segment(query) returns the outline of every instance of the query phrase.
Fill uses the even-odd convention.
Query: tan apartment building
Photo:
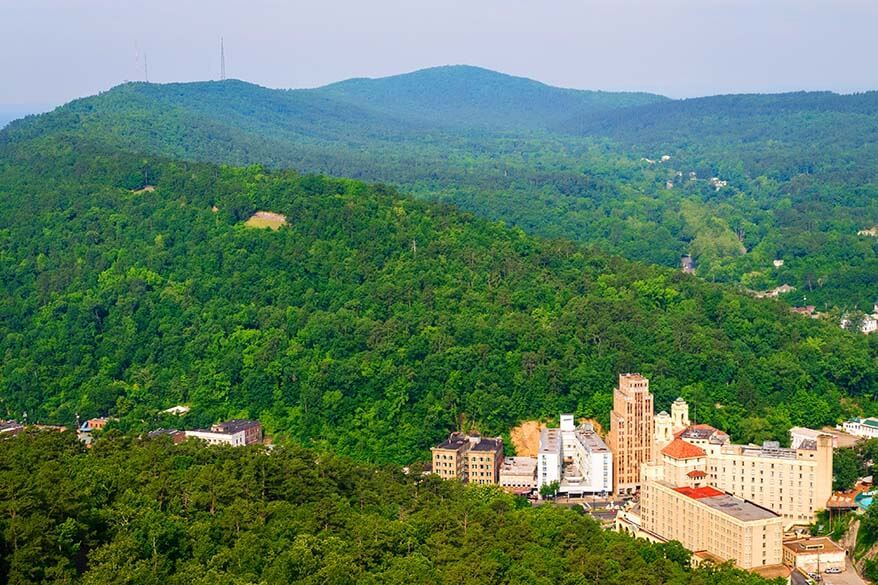
[[[638,373],[620,374],[618,386],[614,391],[613,410],[611,414],[608,442],[613,461],[613,489],[616,494],[633,493],[640,486],[640,466],[652,459],[654,444],[654,410],[653,397],[649,390],[649,381]]]
[[[743,570],[780,564],[782,560],[783,519],[767,508],[731,495],[709,486],[698,487],[674,486],[662,480],[645,478],[641,490],[640,514],[643,530],[666,540],[677,540],[686,548],[696,553],[711,555],[724,561],[731,560]]]
[[[783,518],[786,527],[813,523],[816,512],[824,509],[832,493],[832,436],[819,434],[815,440],[803,440],[796,449],[781,448],[777,442],[765,441],[762,446],[730,444],[728,435],[707,425],[698,425],[679,433],[679,438],[704,450],[707,457],[702,468],[706,474],[706,484],[747,499],[772,510]]]
[[[479,436],[468,436],[461,433],[452,433],[447,440],[432,449],[432,464],[433,472],[444,479],[454,479],[470,483],[486,485],[499,483],[499,473],[503,460],[503,445],[502,438],[483,438]]]

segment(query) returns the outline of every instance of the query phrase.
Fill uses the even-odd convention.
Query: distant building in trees
[[[18,422],[14,420],[7,420],[5,421],[0,421],[0,435],[12,435],[17,434],[23,430],[24,426]]]
[[[878,437],[878,418],[870,417],[866,418],[857,418],[844,422],[842,425],[843,430],[849,434],[857,437],[872,438]]]
[[[233,446],[241,446],[261,443],[263,438],[263,430],[260,422],[253,420],[232,419],[228,421],[215,424],[209,429],[186,430],[185,434],[187,438],[197,438],[212,444],[225,444]]]

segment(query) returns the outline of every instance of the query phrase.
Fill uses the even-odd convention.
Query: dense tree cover
[[[837,449],[833,459],[834,489],[839,490],[845,490],[852,489],[860,477],[873,476],[878,475],[878,438],[858,441],[853,448]]]
[[[572,238],[635,259],[674,267],[685,252],[693,254],[701,277],[761,291],[785,283],[798,287],[788,302],[842,310],[869,309],[878,295],[878,238],[856,234],[878,223],[878,192],[874,162],[878,157],[878,93],[842,96],[829,93],[729,96],[689,100],[668,100],[649,95],[570,91],[474,68],[446,67],[378,80],[352,80],[313,90],[270,90],[235,81],[171,85],[127,84],[95,97],[74,102],[47,116],[15,123],[3,134],[13,140],[52,133],[102,141],[127,149],[183,159],[273,166],[395,183],[414,195],[447,201],[491,219],[499,219],[538,235]],[[729,184],[717,190],[707,179],[716,176]],[[774,259],[784,259],[783,267],[773,267]]]
[[[253,167],[235,168],[147,159],[89,144],[45,139],[0,146],[0,414],[70,424],[76,416],[116,415],[122,428],[143,430],[162,425],[202,425],[233,416],[261,418],[270,432],[365,460],[404,463],[424,455],[429,446],[457,428],[501,435],[523,419],[573,412],[607,422],[617,373],[639,370],[652,379],[659,409],[681,394],[693,404],[698,420],[726,429],[738,440],[784,439],[790,425],[819,426],[859,412],[875,413],[873,398],[878,390],[877,339],[852,335],[831,324],[799,318],[774,301],[759,301],[672,271],[626,261],[565,241],[547,241],[442,206],[413,200],[385,187]],[[246,228],[241,222],[259,208],[285,214],[290,224],[276,232]],[[185,420],[164,420],[156,413],[181,402],[194,406]],[[135,191],[148,182],[154,191]]]
[[[727,566],[690,569],[688,552],[676,542],[657,546],[600,528],[596,522],[571,510],[546,505],[535,508],[494,488],[467,486],[417,474],[406,476],[395,467],[369,467],[341,458],[291,447],[278,447],[267,454],[262,447],[205,447],[191,441],[174,447],[169,441],[114,438],[98,441],[86,451],[71,433],[28,433],[2,441],[0,452],[0,581],[17,585],[51,582],[93,584],[144,584],[431,583],[435,584],[530,583],[536,584],[755,585],[768,582]]]

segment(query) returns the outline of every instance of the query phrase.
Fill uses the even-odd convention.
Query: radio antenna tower
[[[143,53],[144,63],[144,76],[145,82],[149,83],[148,73],[148,69],[147,56],[146,52]]]
[[[224,50],[224,41],[222,36],[221,38],[221,71],[220,73],[221,81],[225,81],[226,77],[225,61]]]

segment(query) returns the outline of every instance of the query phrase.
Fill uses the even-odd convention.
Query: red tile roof
[[[696,488],[682,487],[674,488],[675,491],[694,499],[710,498],[725,495],[725,493],[710,486]]]
[[[672,442],[663,449],[662,449],[661,453],[675,459],[686,459],[703,457],[707,456],[704,450],[697,446],[687,442],[679,438],[675,438]]]
[[[706,477],[706,473],[702,470],[691,470],[687,475],[688,477],[693,478],[701,478]]]

